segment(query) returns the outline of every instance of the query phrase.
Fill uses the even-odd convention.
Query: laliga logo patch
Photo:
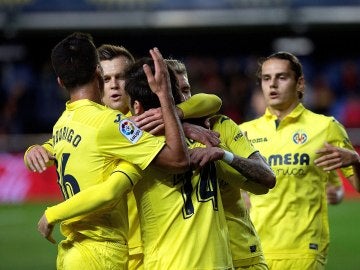
[[[292,138],[295,144],[304,144],[307,140],[307,136],[305,132],[301,131],[297,131],[293,136],[293,138]]]
[[[135,143],[141,138],[142,134],[142,130],[141,130],[133,123],[129,120],[127,119],[123,119],[119,124],[119,130],[130,142]]]

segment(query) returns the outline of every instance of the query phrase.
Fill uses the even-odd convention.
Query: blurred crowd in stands
[[[50,133],[53,124],[64,108],[64,104],[67,99],[67,93],[58,87],[55,76],[50,63],[46,62],[39,65],[34,65],[29,61],[0,61],[0,134],[19,134]],[[257,62],[259,55],[239,56],[221,58],[189,56],[182,58],[188,68],[189,78],[193,93],[201,92],[214,93],[221,97],[223,101],[222,112],[229,116],[238,123],[254,118],[263,113],[264,106],[256,77]],[[360,127],[360,59],[330,59],[318,61],[310,56],[300,57],[304,67],[306,86],[304,102],[307,107],[316,112],[334,116],[348,128]]]

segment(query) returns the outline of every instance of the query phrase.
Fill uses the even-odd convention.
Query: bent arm
[[[232,186],[252,193],[258,195],[264,194],[268,193],[269,189],[265,185],[249,180],[243,175],[238,171],[231,166],[226,163],[222,161],[218,161],[219,174],[220,176],[223,180],[224,181],[228,183]]]
[[[329,171],[338,169],[342,169],[350,172],[344,174],[348,180],[357,191],[360,192],[360,157],[356,150],[353,150],[340,147],[334,146],[328,143],[325,143],[324,147],[315,152],[321,156],[314,161],[316,166],[322,167],[325,171]]]
[[[270,167],[265,161],[263,157],[261,156],[259,152],[255,152],[248,157],[249,158],[244,158],[234,155],[234,159],[228,164],[230,165],[239,172],[245,177],[246,177],[248,181],[252,181],[259,184],[271,189],[275,186],[276,182],[276,178],[274,173]]]
[[[227,151],[218,147],[209,147],[205,148],[195,148],[190,150],[191,164],[195,167],[201,167],[212,161],[220,161],[221,166],[219,168],[225,178],[222,179],[236,187],[249,191],[256,194],[260,193],[261,194],[266,193],[269,189],[274,187],[276,182],[274,173],[257,151],[252,154],[247,158],[244,158]],[[224,161],[229,165],[225,166]]]
[[[187,100],[177,105],[177,106],[181,111],[182,115],[179,117],[183,119],[195,118],[199,118],[211,115],[219,111],[222,105],[222,101],[217,95],[211,94],[200,93],[192,96]]]
[[[97,210],[110,205],[116,202],[132,189],[133,186],[142,176],[141,170],[133,165],[122,161],[121,164],[112,174],[107,180],[99,184],[90,187],[80,192],[63,202],[51,207],[48,207],[45,213],[46,218],[49,224],[52,224]]]

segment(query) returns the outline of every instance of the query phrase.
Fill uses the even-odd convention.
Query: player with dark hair
[[[176,176],[160,171],[155,167],[151,166],[143,172],[142,179],[135,186],[134,193],[136,197],[140,212],[141,228],[144,245],[145,261],[144,259],[145,268],[154,269],[195,269],[199,268],[210,269],[231,269],[232,263],[227,236],[227,230],[215,175],[216,171],[222,172],[221,167],[217,168],[213,163],[202,169]],[[108,203],[104,197],[96,194],[101,190],[107,194],[110,201],[115,200],[118,195],[117,181],[112,175],[109,180],[102,184],[88,189],[76,195],[66,202],[48,209],[47,214],[55,214],[60,219],[65,218],[68,213],[61,209],[72,209],[79,214],[79,209],[90,211],[94,208]],[[144,73],[140,70],[144,63],[151,65],[146,58],[134,65],[127,73],[126,91],[131,95],[132,91],[129,87],[141,93],[141,97],[145,101],[154,100],[153,95],[144,81]],[[133,113],[143,112],[142,104],[133,95],[131,107]],[[245,140],[241,151],[253,153],[254,149]],[[80,207],[64,207],[67,203],[74,203]],[[89,204],[83,202],[91,196],[93,200]],[[258,163],[254,166],[261,171]],[[195,146],[199,144],[188,142]],[[122,170],[120,165],[116,170]],[[136,175],[136,171],[130,175]],[[222,150],[221,156],[225,155]],[[197,245],[193,246],[195,240]]]
[[[180,172],[188,168],[189,161],[183,133],[176,111],[167,78],[168,74],[166,66],[158,49],[151,49],[150,53],[154,60],[155,66],[155,73],[151,71],[147,65],[143,67],[150,87],[158,96],[163,110],[166,142],[138,129],[130,120],[125,118],[123,114],[100,105],[103,92],[103,76],[97,51],[90,35],[82,33],[73,33],[57,44],[52,51],[52,62],[60,85],[66,88],[70,94],[70,100],[66,105],[66,109],[53,128],[52,153],[55,157],[58,175],[58,181],[65,199],[69,198],[79,192],[104,181],[120,160],[126,160],[144,169],[151,163],[174,172]],[[99,213],[92,213],[63,222],[60,228],[66,239],[59,244],[57,264],[58,269],[109,269],[115,265],[119,269],[127,269],[127,253],[126,238],[127,217],[126,196],[122,196],[122,202],[115,205],[115,209],[104,209]],[[130,190],[133,184],[127,177],[121,183],[123,190]],[[43,216],[39,223],[46,222],[46,216]],[[51,234],[47,234],[46,237],[52,241]],[[116,173],[127,174],[123,171]]]
[[[270,269],[292,269],[296,270],[311,269],[325,269],[329,243],[329,228],[326,195],[326,186],[330,177],[337,177],[336,174],[330,174],[323,170],[316,161],[320,156],[315,152],[321,148],[325,142],[348,151],[354,151],[344,127],[332,117],[316,114],[306,109],[301,102],[305,87],[305,81],[301,63],[295,55],[287,52],[277,52],[259,61],[258,76],[267,106],[265,114],[258,118],[240,125],[256,148],[264,155],[275,173],[277,178],[277,186],[264,196],[250,196],[252,207],[250,213],[255,226],[260,236],[266,260]],[[351,167],[341,168],[344,174],[354,186],[358,188],[358,181]]]

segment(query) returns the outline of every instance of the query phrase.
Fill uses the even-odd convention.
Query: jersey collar
[[[302,103],[299,103],[294,109],[294,110],[287,115],[284,119],[292,118],[294,119],[299,117],[305,109],[305,108]],[[269,109],[267,108],[264,115],[268,120],[273,120],[277,119],[277,117],[271,113]]]
[[[80,107],[85,106],[99,106],[104,107],[103,105],[99,104],[88,99],[82,99],[73,102],[67,101],[66,104],[66,109],[69,110],[73,110]]]

